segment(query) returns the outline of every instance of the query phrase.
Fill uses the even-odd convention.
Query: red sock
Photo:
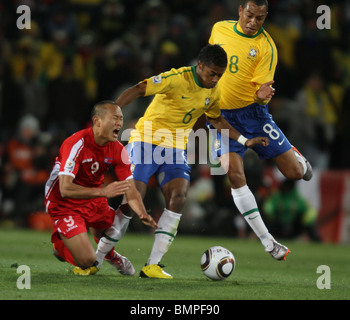
[[[59,253],[57,254],[67,262],[75,266],[76,266],[76,264],[73,257],[71,253],[68,249],[64,244],[62,240],[58,239],[56,239],[53,245],[54,245],[54,249]]]
[[[109,260],[113,258],[114,256],[114,248],[105,256],[106,257],[104,258]]]

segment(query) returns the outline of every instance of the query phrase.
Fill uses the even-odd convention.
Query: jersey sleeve
[[[223,21],[219,21],[214,24],[212,28],[208,43],[212,45],[216,44],[221,46],[222,45],[223,45],[225,41],[223,39],[223,34],[227,34],[228,30],[232,30],[232,25],[237,21],[231,20],[225,20]]]
[[[255,83],[259,90],[261,85],[272,80],[273,80],[277,63],[277,49],[271,37],[266,37],[267,41],[264,48],[264,52],[255,70],[253,75],[252,82]]]
[[[214,45],[215,43],[214,35],[217,27],[217,23],[216,22],[213,26],[213,28],[212,28],[210,37],[208,41],[209,44]]]
[[[209,44],[213,45],[214,44],[213,35],[214,30],[215,26],[215,24],[212,29],[210,37],[208,41]]]
[[[75,178],[80,166],[79,155],[84,146],[84,139],[81,139],[77,141],[72,143],[71,141],[66,140],[62,145],[60,151],[60,160],[61,164],[60,168],[59,175],[69,175]]]
[[[120,156],[117,158],[117,162],[114,168],[114,171],[119,181],[122,181],[127,180],[133,178],[133,176],[130,167],[131,167],[130,162],[129,156],[125,148],[121,145],[118,149],[118,151],[117,151]]]
[[[265,48],[264,53],[260,61],[255,70],[252,80],[253,85],[255,85],[255,92],[258,91],[262,84],[273,80],[277,64],[277,49],[271,37],[266,36],[267,42]],[[256,94],[254,96],[254,101],[262,105],[268,104],[269,100],[262,100],[258,98]]]
[[[147,79],[145,80],[147,84],[146,89],[145,96],[150,96],[152,95],[165,93],[175,87],[178,80],[178,78],[176,74],[171,70],[172,71],[165,72]]]

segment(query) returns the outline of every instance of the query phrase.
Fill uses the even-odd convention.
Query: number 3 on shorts
[[[276,140],[279,139],[280,135],[280,134],[276,129],[275,130],[271,124],[268,123],[263,126],[263,130],[266,134],[270,135],[269,136],[272,140]]]

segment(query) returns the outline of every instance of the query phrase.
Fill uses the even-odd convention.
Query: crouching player
[[[151,216],[147,214],[141,197],[135,186],[130,168],[128,155],[122,144],[118,140],[118,134],[123,124],[123,115],[121,109],[112,101],[102,101],[94,106],[92,113],[92,128],[81,130],[65,140],[62,145],[49,179],[45,187],[45,206],[53,221],[53,231],[51,239],[54,247],[55,256],[76,266],[73,270],[74,274],[87,275],[95,274],[101,266],[104,258],[114,266],[123,275],[135,275],[135,269],[127,258],[117,253],[114,249],[110,250],[110,243],[116,243],[124,234],[128,226],[130,217],[123,215],[119,207],[116,211],[108,205],[107,199],[123,194],[128,200],[128,204],[139,217],[145,225],[155,228],[158,226]],[[104,174],[111,166],[113,168],[119,181],[115,181],[103,187]],[[96,253],[87,233],[87,227],[91,230],[99,244]],[[103,250],[108,243],[108,251]]]

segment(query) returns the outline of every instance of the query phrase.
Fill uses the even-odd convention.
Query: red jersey
[[[67,198],[63,199],[60,194],[58,179],[59,175],[70,175],[74,178],[73,182],[84,187],[102,187],[104,179],[104,173],[111,167],[113,167],[118,180],[122,181],[133,177],[130,168],[130,164],[129,157],[125,148],[119,141],[109,143],[103,146],[97,145],[94,139],[92,128],[88,128],[77,132],[65,140],[62,145],[49,179],[46,184],[45,189],[45,197],[46,207],[51,202],[67,207],[82,205],[94,200],[95,201],[106,200],[106,198],[84,199],[77,199]]]

